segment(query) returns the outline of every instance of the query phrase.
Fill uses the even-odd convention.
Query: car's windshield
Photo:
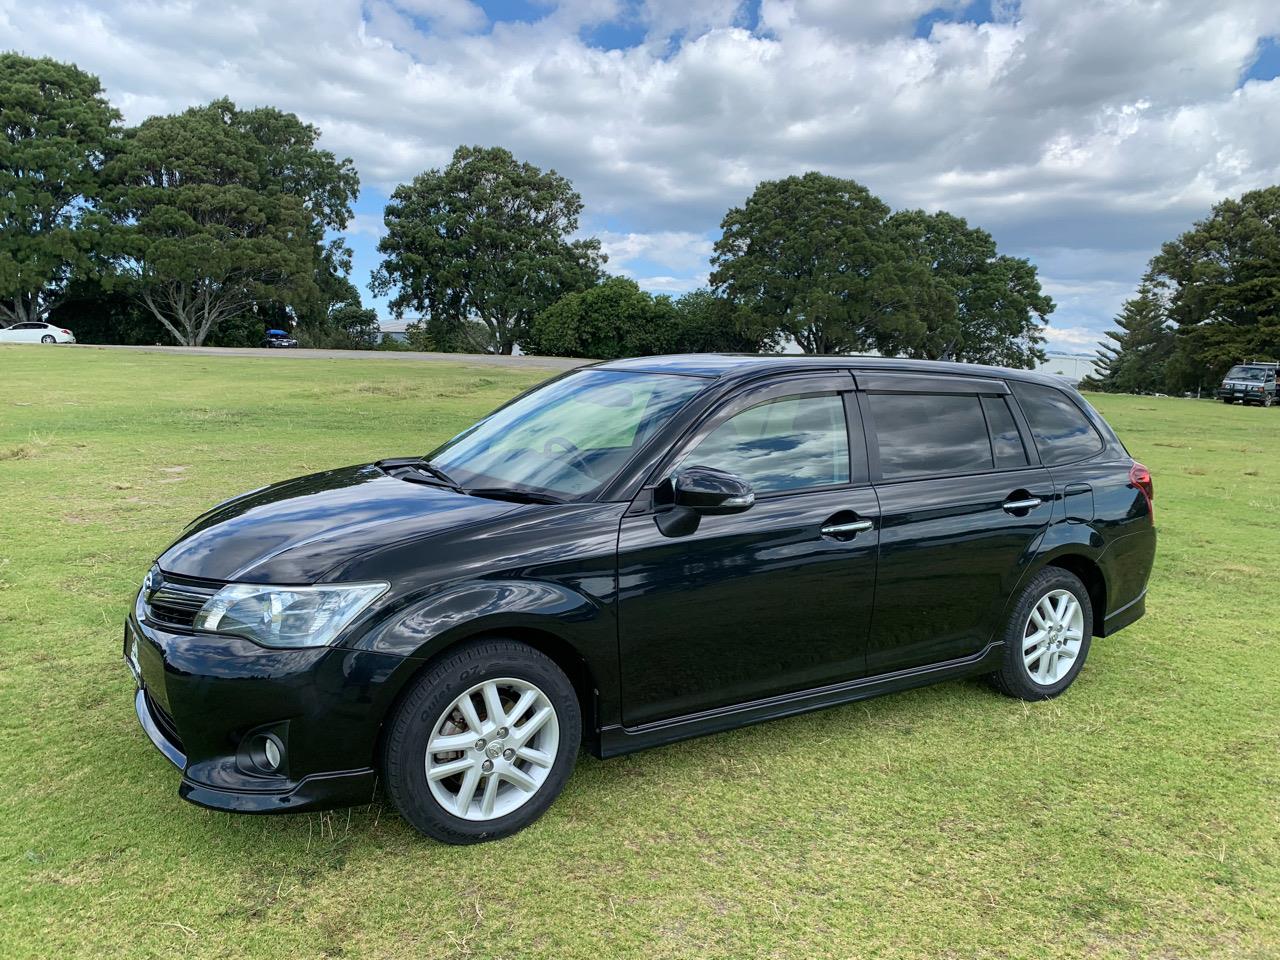
[[[560,378],[497,411],[427,455],[430,463],[464,488],[513,488],[574,499],[591,493],[613,478],[641,445],[707,382],[694,377],[589,369]]]
[[[1263,381],[1266,376],[1266,368],[1238,365],[1232,367],[1228,373],[1226,379],[1245,381]]]

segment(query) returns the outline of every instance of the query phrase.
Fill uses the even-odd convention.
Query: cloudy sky
[[[364,183],[350,240],[356,252],[356,283],[366,286],[388,192],[419,171],[444,164],[458,143],[506,145],[520,157],[568,175],[585,197],[584,229],[603,238],[612,269],[655,291],[679,292],[703,284],[719,220],[760,181],[812,169],[857,178],[895,207],[945,208],[993,232],[1003,252],[1032,258],[1059,307],[1050,324],[1051,347],[1089,351],[1159,244],[1204,215],[1216,199],[1280,181],[1280,4],[1273,0],[1160,1],[1014,0],[551,0],[96,0],[0,0],[0,47],[73,61],[98,75],[130,123],[227,94],[243,106],[271,103],[322,127],[326,147],[355,159]]]

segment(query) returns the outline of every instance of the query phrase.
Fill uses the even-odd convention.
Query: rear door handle
[[[874,528],[874,522],[870,520],[860,520],[847,522],[828,524],[821,527],[821,532],[824,536],[841,537],[851,537]]]
[[[1034,509],[1042,504],[1042,499],[1035,497],[1028,497],[1028,498],[1016,500],[1010,500],[1003,503],[1003,509],[1007,512],[1011,513],[1019,511]]]

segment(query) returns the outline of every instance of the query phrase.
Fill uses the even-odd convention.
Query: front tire
[[[1029,701],[1043,700],[1058,696],[1068,688],[1082,669],[1090,647],[1093,614],[1090,598],[1082,582],[1073,574],[1060,568],[1046,567],[1034,576],[1021,593],[1006,628],[1003,647],[1003,665],[989,677],[994,687],[1005,695]]]
[[[448,652],[415,682],[392,715],[383,744],[383,774],[389,796],[401,815],[420,832],[448,844],[469,844],[506,837],[526,827],[541,816],[559,794],[574,768],[581,739],[581,709],[572,683],[552,660],[530,646],[509,640],[488,640],[466,644]]]

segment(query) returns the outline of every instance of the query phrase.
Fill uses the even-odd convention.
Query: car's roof
[[[1059,387],[1069,385],[1065,378],[1028,370],[944,361],[902,359],[873,356],[829,356],[790,354],[682,354],[674,355],[628,358],[605,362],[594,367],[602,369],[675,374],[713,378],[744,378],[771,373],[803,371],[807,369],[842,369],[876,371],[900,371],[925,374],[980,376],[1021,380]]]

